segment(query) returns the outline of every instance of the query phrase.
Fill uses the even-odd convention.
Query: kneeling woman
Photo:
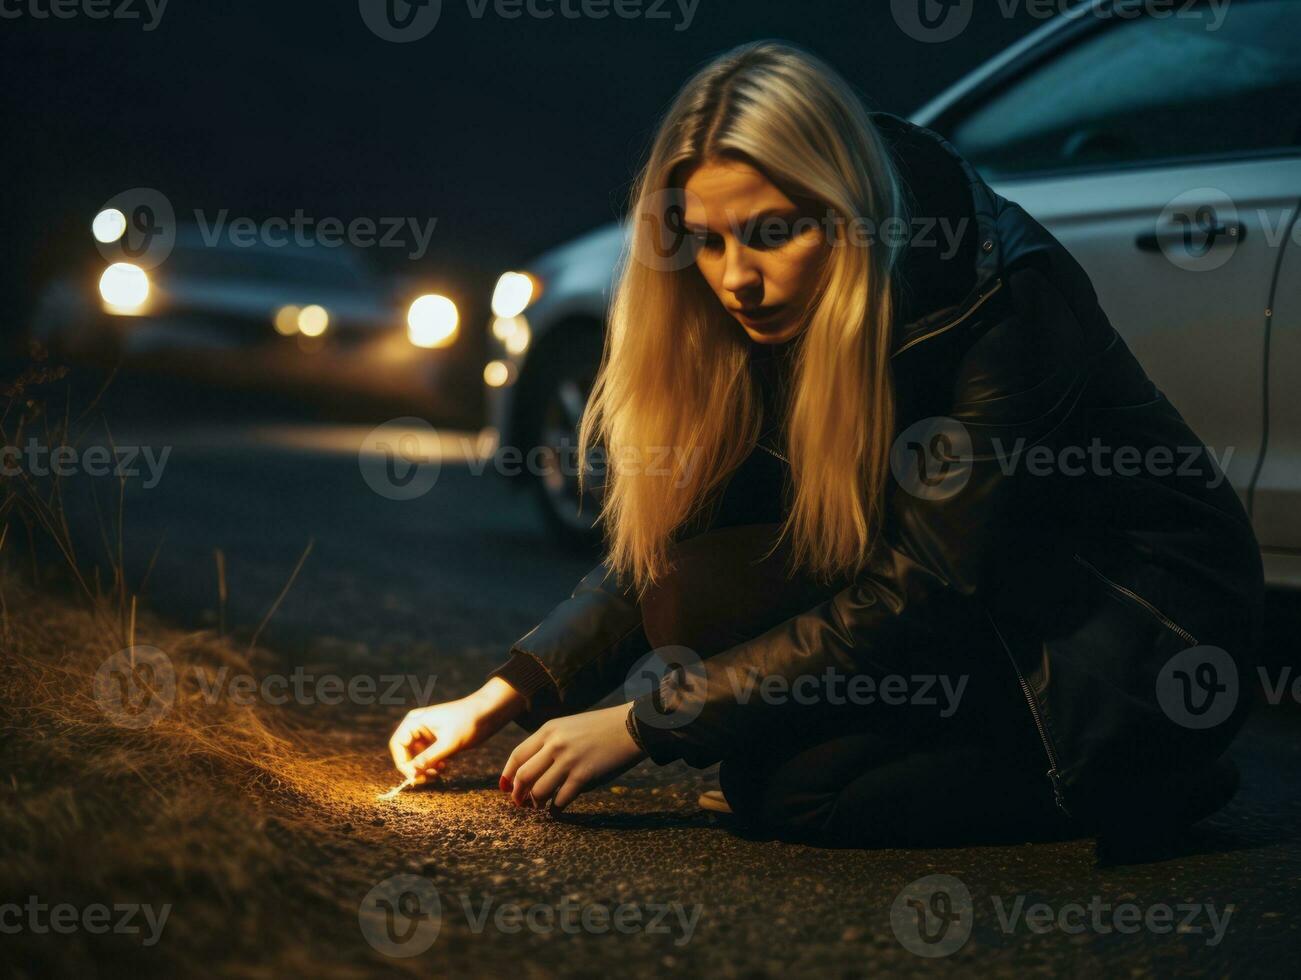
[[[600,447],[609,461],[602,512],[609,554],[471,697],[410,712],[390,742],[398,769],[420,779],[514,720],[533,732],[513,751],[500,780],[515,802],[559,807],[642,760],[721,766],[716,806],[780,835],[866,847],[1169,828],[1212,812],[1233,794],[1235,775],[1219,758],[1241,724],[1247,702],[1209,704],[1251,668],[1263,610],[1262,564],[1245,511],[1202,443],[1150,380],[1110,324],[1083,269],[1038,222],[990,189],[948,142],[895,116],[867,111],[847,84],[819,59],[787,44],[757,41],[720,56],[687,83],[664,119],[636,188],[628,251],[615,288],[603,363],[579,433],[582,453]],[[648,657],[668,668],[650,690],[613,707],[587,710],[648,669]]]

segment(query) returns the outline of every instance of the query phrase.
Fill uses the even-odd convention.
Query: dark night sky
[[[130,20],[0,20],[5,123],[5,308],[22,309],[42,276],[89,242],[88,223],[97,207],[119,191],[143,185],[161,189],[183,215],[196,208],[261,218],[303,211],[312,216],[438,218],[430,255],[414,267],[401,250],[374,250],[373,260],[398,273],[439,274],[485,291],[497,272],[619,214],[633,173],[660,113],[688,74],[711,56],[743,41],[775,36],[810,48],[842,71],[874,107],[905,114],[975,65],[1041,23],[1023,13],[1004,19],[997,4],[978,4],[972,24],[958,40],[943,44],[914,43],[896,27],[887,0],[700,0],[689,29],[674,31],[683,18],[674,0],[665,5],[672,19],[504,19],[491,11],[475,20],[465,0],[445,0],[439,26],[423,41],[402,45],[381,41],[364,26],[354,0],[170,0],[156,31]],[[9,9],[45,8],[51,0],[5,0]]]

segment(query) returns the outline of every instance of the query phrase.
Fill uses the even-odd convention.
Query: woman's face
[[[754,342],[780,344],[801,332],[829,249],[823,227],[816,217],[814,202],[793,200],[754,167],[740,160],[707,161],[696,168],[684,184],[686,202],[684,220],[688,233],[695,237],[696,265],[716,296]]]

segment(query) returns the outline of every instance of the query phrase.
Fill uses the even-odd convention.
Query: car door
[[[949,137],[999,193],[1022,206],[1053,232],[1088,271],[1106,312],[1153,379],[1222,462],[1230,481],[1246,504],[1265,446],[1266,311],[1285,239],[1301,196],[1301,3],[1287,0],[1240,0],[1231,5],[1193,4],[1157,17],[1155,5],[1102,5],[1036,59],[1035,52],[928,123]],[[1263,545],[1280,531],[1275,522],[1256,523]]]
[[[1268,386],[1269,422],[1265,457],[1253,491],[1253,519],[1264,548],[1267,573],[1271,581],[1301,589],[1301,221],[1294,222],[1288,232],[1270,309]]]

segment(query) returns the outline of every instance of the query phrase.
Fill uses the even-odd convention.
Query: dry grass
[[[377,750],[376,728],[357,738],[338,717],[312,716],[265,704],[246,706],[205,695],[198,673],[211,680],[221,669],[250,674],[269,668],[253,644],[243,651],[213,632],[183,633],[137,618],[136,592],[123,576],[121,502],[101,527],[101,552],[91,574],[65,519],[62,481],[16,473],[0,486],[0,871],[0,904],[35,899],[43,904],[172,906],[157,945],[145,946],[141,934],[19,931],[0,943],[0,973],[7,975],[312,975],[347,977],[400,967],[357,940],[357,903],[377,880],[392,872],[381,842],[363,828],[383,823],[375,795],[394,781]],[[60,369],[48,366],[38,352],[20,376],[0,387],[0,443],[20,447],[33,436],[47,446],[78,444],[102,392],[76,413]],[[174,704],[153,723],[138,729],[120,726],[95,698],[95,672],[108,657],[137,642],[165,649],[177,678]]]
[[[247,707],[205,697],[192,668],[253,670],[244,655],[212,635],[151,630],[150,641],[167,649],[177,673],[176,703],[152,725],[138,730],[120,727],[100,708],[93,695],[94,671],[117,650],[93,614],[9,584],[10,638],[0,678],[0,795],[0,895],[17,902],[33,894],[45,902],[173,904],[161,943],[145,949],[137,935],[6,935],[0,958],[35,975],[93,975],[101,971],[182,975],[209,969],[249,976],[307,972],[331,976],[357,976],[382,960],[356,939],[357,902],[383,873],[364,829],[383,808],[375,798],[391,778],[378,763],[372,732],[365,749],[345,732],[308,728],[269,705]]]

